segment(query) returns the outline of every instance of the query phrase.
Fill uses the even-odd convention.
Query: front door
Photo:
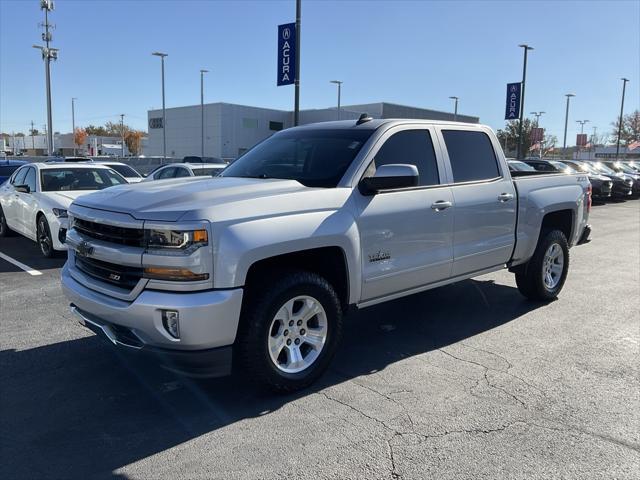
[[[363,176],[372,176],[378,166],[389,164],[413,164],[418,168],[420,186],[379,193],[373,196],[364,196],[355,191],[359,211],[356,216],[361,238],[363,279],[361,300],[366,301],[405,291],[449,278],[452,264],[453,197],[450,187],[441,185],[438,164],[432,139],[432,131],[427,128],[397,129],[387,135]]]

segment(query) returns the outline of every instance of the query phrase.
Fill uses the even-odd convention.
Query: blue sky
[[[622,76],[629,77],[625,112],[638,108],[640,101],[640,1],[529,2],[521,1],[341,1],[303,0],[301,108],[333,107],[336,100],[335,86],[328,83],[332,79],[343,79],[343,104],[385,101],[451,111],[451,95],[460,96],[460,113],[480,116],[482,122],[496,128],[503,126],[505,83],[519,81],[522,74],[522,50],[517,45],[524,42],[536,47],[529,55],[525,113],[543,109],[542,125],[562,141],[565,93],[575,93],[570,114],[569,143],[573,144],[579,127],[574,120],[589,119],[599,132],[611,130],[609,123],[619,114]],[[54,130],[71,131],[71,97],[76,97],[76,125],[98,124],[118,120],[123,112],[127,123],[146,130],[146,110],[161,107],[159,59],[150,55],[153,50],[166,51],[166,95],[168,107],[199,103],[199,68],[211,69],[205,81],[205,102],[219,101],[285,109],[293,109],[293,87],[276,87],[276,25],[295,20],[295,0],[220,1],[160,0],[57,0],[51,21],[57,25],[51,45],[60,48],[60,60],[52,65]],[[27,131],[31,119],[40,130],[46,118],[43,62],[31,45],[39,43],[42,17],[38,0],[0,0],[0,132]]]

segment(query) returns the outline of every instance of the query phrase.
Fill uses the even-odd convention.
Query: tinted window
[[[434,185],[439,184],[437,164],[430,133],[425,130],[404,130],[393,135],[388,139],[377,153],[365,176],[369,176],[373,175],[378,167],[389,164],[411,164],[417,167],[419,175],[419,180],[418,185],[423,186]]]
[[[442,132],[448,152],[454,178],[454,182],[465,182],[492,179],[500,176],[494,150],[489,138],[485,133],[476,131],[450,130],[444,130]]]
[[[112,164],[105,165],[111,168],[120,174],[125,177],[140,177],[140,175],[132,168],[126,165]]]
[[[34,168],[28,168],[28,169],[24,182],[24,184],[29,186],[30,191],[33,192],[36,190],[36,173]]]
[[[18,172],[17,171],[11,183],[14,185],[23,185],[24,183],[24,179],[26,175],[27,171],[27,167],[23,167],[25,168],[21,168]]]
[[[369,129],[340,129],[324,130],[312,128],[283,130],[262,142],[246,153],[223,171],[220,176],[229,177],[270,178],[293,179],[308,187],[336,187],[345,172],[373,131]]]
[[[181,167],[177,167],[175,173],[174,177],[177,178],[183,177],[187,177],[191,176],[191,175],[188,169]]]
[[[173,178],[173,177],[175,173],[175,167],[168,167],[162,170],[161,170],[154,175],[155,180],[156,179],[160,179]]]
[[[53,169],[45,169],[41,171],[41,181],[42,191],[63,191],[86,190],[99,190],[116,185],[125,184],[126,180],[118,174],[112,170],[104,168],[97,169],[85,168],[57,168]]]

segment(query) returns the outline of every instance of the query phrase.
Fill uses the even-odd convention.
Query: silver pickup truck
[[[545,174],[513,179],[492,129],[481,125],[413,120],[374,120],[363,115],[359,120],[324,123],[288,129],[264,140],[232,164],[217,178],[147,182],[110,188],[78,198],[69,209],[68,259],[62,273],[62,287],[81,323],[125,351],[156,354],[169,369],[198,376],[215,376],[230,373],[232,361],[262,383],[286,392],[308,386],[326,369],[340,341],[343,315],[349,308],[362,308],[508,267],[515,275],[518,288],[528,299],[548,301],[557,297],[567,277],[570,247],[585,242],[589,237],[590,183],[585,175]]]

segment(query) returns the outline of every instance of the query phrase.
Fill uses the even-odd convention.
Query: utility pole
[[[523,74],[521,92],[520,107],[519,128],[517,154],[517,159],[522,159],[523,137],[523,114],[525,106],[525,95],[526,77],[527,59],[528,51],[534,49],[526,44],[522,44],[518,46],[524,49]]]
[[[125,144],[124,119],[125,114],[120,114],[121,120],[120,125],[121,123],[121,157],[124,158],[125,156]]]
[[[594,151],[595,151],[595,144],[597,140],[597,126],[595,126],[591,128],[593,128],[593,132],[591,142],[591,147],[589,150],[589,160],[591,160],[591,152]]]
[[[161,58],[161,67],[162,89],[162,104],[163,120],[162,124],[163,134],[163,164],[166,160],[166,121],[165,98],[165,86],[164,63],[164,59],[168,54],[160,52],[153,52],[152,55],[157,56]]]
[[[48,20],[48,13],[54,9],[53,0],[40,0],[40,8],[44,10],[45,20],[43,26],[45,30],[41,38],[45,42],[45,46],[33,45],[33,48],[41,49],[42,57],[45,63],[46,92],[47,100],[47,119],[48,123],[47,134],[47,144],[48,155],[53,155],[53,133],[52,118],[50,70],[50,61],[58,59],[58,49],[49,47],[52,39],[52,35],[50,31],[51,25]]]
[[[299,126],[300,92],[300,53],[301,47],[300,43],[301,33],[301,0],[296,0],[296,47],[295,58],[296,66],[295,89],[294,112],[294,126]]]
[[[341,86],[343,82],[344,81],[335,80],[331,80],[330,83],[338,85],[337,86],[337,95],[338,93],[337,100],[337,108],[338,120],[342,119],[341,118]]]
[[[584,132],[584,125],[590,121],[591,120],[577,120],[576,123],[578,123],[581,125],[581,129],[580,134],[582,135]],[[576,144],[577,149],[576,158],[579,157],[579,153],[582,151],[581,146],[577,145]]]
[[[539,120],[542,115],[546,113],[545,111],[541,111],[537,112],[532,112],[530,113],[536,117],[535,128],[540,128],[539,125]],[[539,142],[539,158],[542,159],[543,154],[543,150],[544,132],[541,137],[538,142]]]
[[[75,126],[75,103],[74,103],[76,98],[72,97],[71,101],[72,105],[72,131],[73,151],[73,155],[76,156],[76,147]]]
[[[35,122],[31,121],[31,130],[32,146],[32,150],[34,150],[34,155],[35,153],[35,148],[34,131],[34,123]]]
[[[455,96],[450,96],[449,99],[451,99],[455,101],[454,110],[454,121],[458,121],[457,120],[458,107],[459,97]]]
[[[203,81],[204,73],[208,73],[210,71],[201,68],[200,73],[201,87],[200,91],[201,101],[201,156],[204,162],[205,143],[205,139],[204,130],[205,130],[204,123],[204,83]]]
[[[619,160],[619,152],[620,146],[621,136],[623,121],[623,116],[624,104],[625,96],[626,84],[629,80],[626,78],[622,78],[623,83],[623,87],[621,105],[619,121],[617,141],[616,150],[616,160]]]
[[[570,93],[564,95],[567,97],[566,103],[565,124],[564,130],[563,149],[563,155],[567,154],[566,153],[567,130],[568,126],[568,120],[569,110],[570,98],[575,96],[574,94]]]

